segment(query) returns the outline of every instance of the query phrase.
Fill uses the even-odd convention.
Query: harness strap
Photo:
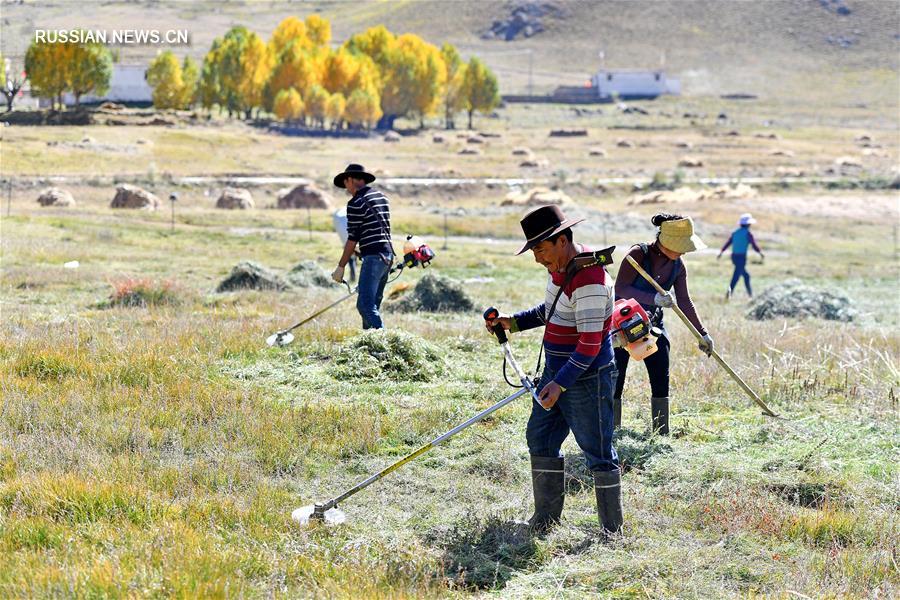
[[[545,327],[549,325],[558,303],[565,289],[571,282],[580,270],[591,266],[598,265],[605,267],[613,263],[612,255],[615,249],[615,245],[602,250],[580,253],[571,259],[566,268],[566,275],[562,283],[546,316],[545,323]],[[542,363],[543,342],[542,341],[536,365],[535,374],[539,373],[542,367]]]

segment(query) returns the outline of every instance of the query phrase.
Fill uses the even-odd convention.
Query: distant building
[[[86,95],[82,96],[81,103],[96,103],[106,101],[129,103],[152,103],[152,89],[145,80],[146,65],[138,64],[114,64],[110,82],[109,90],[104,96]],[[75,105],[75,98],[71,93],[65,93],[62,99],[66,105]]]
[[[663,95],[680,95],[681,88],[679,80],[670,78],[662,71],[618,70],[600,70],[591,79],[591,86],[600,99],[609,99],[616,97],[624,100],[631,99],[651,99]]]

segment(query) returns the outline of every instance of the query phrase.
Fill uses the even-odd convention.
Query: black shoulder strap
[[[579,253],[568,264],[566,270],[566,276],[558,291],[554,300],[546,317],[546,324],[549,324],[550,320],[555,312],[556,307],[561,296],[565,289],[574,278],[577,273],[581,270],[588,267],[598,265],[605,267],[613,263],[612,255],[615,249],[615,245],[602,250]]]
[[[555,312],[558,303],[565,289],[574,278],[579,271],[590,266],[598,265],[605,267],[613,263],[612,255],[615,249],[615,245],[602,250],[590,252],[585,252],[577,254],[569,263],[566,268],[566,275],[563,282],[560,287],[549,310],[546,315],[545,326],[549,325],[551,319]],[[535,370],[536,375],[541,370],[543,347],[543,342],[540,347]]]
[[[379,211],[373,206],[371,202],[367,198],[365,193],[360,199],[362,204],[370,211],[374,213],[380,224],[382,229],[390,240],[390,231],[385,220]],[[373,188],[369,188],[370,190]]]

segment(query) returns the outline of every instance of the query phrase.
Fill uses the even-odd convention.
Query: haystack
[[[850,299],[840,291],[809,286],[798,280],[789,280],[768,288],[751,302],[747,317],[754,320],[765,320],[781,318],[804,318],[809,317],[840,321],[852,321],[856,314]]]
[[[225,188],[216,202],[215,207],[220,209],[239,210],[244,210],[253,208],[254,204],[251,193],[247,189],[237,188]]]
[[[50,187],[42,192],[36,201],[42,206],[70,207],[75,205],[75,201],[71,193],[63,189],[54,187]]]
[[[684,156],[679,160],[678,165],[679,167],[692,168],[696,168],[703,167],[704,163],[702,159],[698,157]]]
[[[406,295],[399,300],[388,305],[391,310],[402,312],[466,312],[474,309],[474,304],[460,282],[431,273],[427,273],[418,283],[411,294]]]
[[[292,188],[286,188],[279,191],[277,201],[277,208],[282,209],[310,208],[323,209],[330,209],[332,206],[331,197],[324,191],[320,189],[310,182],[303,182]]]
[[[160,201],[158,197],[151,193],[137,186],[127,184],[123,184],[118,187],[115,196],[111,203],[111,208],[134,208],[150,210],[157,210],[160,206]]]
[[[510,192],[501,203],[501,206],[538,206],[552,204],[563,206],[573,204],[573,200],[564,192],[560,190],[554,190],[544,187],[537,187],[527,190]]]
[[[220,283],[216,290],[218,292],[232,291],[245,289],[268,290],[284,290],[290,287],[280,275],[261,265],[252,261],[242,261],[235,266],[227,278]]]
[[[297,264],[287,273],[286,278],[290,284],[299,287],[329,287],[335,284],[330,274],[314,261],[310,260],[306,260]]]

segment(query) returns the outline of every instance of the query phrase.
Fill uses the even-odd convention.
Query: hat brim
[[[362,179],[368,184],[376,180],[375,176],[369,173],[361,171],[353,171],[349,172],[345,171],[345,172],[340,173],[334,177],[333,182],[336,187],[344,189],[346,187],[344,181],[347,176],[351,176]]]
[[[659,237],[659,242],[668,249],[676,253],[684,254],[705,249],[708,247],[695,233],[689,237],[679,236],[667,236],[662,233]]]
[[[542,242],[567,229],[586,220],[585,218],[575,219],[570,219],[563,220],[555,229],[532,240],[528,240],[519,251],[516,252],[515,255],[520,255]]]

